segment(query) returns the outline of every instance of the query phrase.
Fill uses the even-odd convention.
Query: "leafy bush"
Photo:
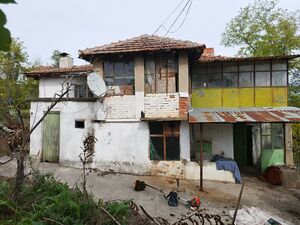
[[[10,183],[6,181],[0,181],[0,224],[6,225],[11,224],[24,225],[59,224],[73,225],[90,224],[114,224],[111,219],[100,210],[100,207],[104,207],[112,215],[123,224],[127,224],[130,216],[130,201],[126,201],[109,203],[105,205],[100,200],[98,204],[95,203],[91,194],[86,195],[77,187],[70,189],[67,184],[57,181],[54,177],[52,173],[41,174],[39,170],[35,170],[31,178],[27,180],[20,195],[19,202],[16,203],[11,200],[12,190],[13,189]]]

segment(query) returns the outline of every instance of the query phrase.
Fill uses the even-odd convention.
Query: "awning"
[[[260,122],[258,123],[267,122],[280,122],[287,123],[300,122],[300,108],[292,107],[262,107],[258,108],[194,108],[189,111],[189,123],[226,123],[249,122]]]

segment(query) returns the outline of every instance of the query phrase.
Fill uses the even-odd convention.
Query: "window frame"
[[[197,68],[197,65],[191,67],[191,83],[192,89],[203,88],[253,88],[276,87],[288,87],[289,84],[288,79],[288,71],[289,67],[287,59],[272,59],[268,60],[249,60],[233,62],[228,61],[219,62],[221,67],[221,72],[212,73],[214,72],[208,72],[208,66],[212,64],[217,62],[200,62],[199,64],[199,68]],[[237,78],[237,86],[225,86],[224,75],[229,73],[236,74]],[[285,73],[285,81],[284,79],[285,85],[274,85],[273,78],[273,74],[276,72],[281,72]],[[257,85],[257,75],[262,72],[269,73],[269,80],[268,85]],[[221,79],[218,86],[214,85],[208,85],[208,77],[213,74],[218,74],[221,73]],[[240,82],[240,78],[242,73],[248,73],[251,79],[251,85],[245,85],[241,86]],[[224,63],[232,64],[236,63],[237,67],[237,71],[233,72],[228,72],[224,71]],[[277,62],[278,61],[286,64],[285,69],[277,69],[273,68],[273,63]],[[269,62],[268,68],[264,69],[258,69],[257,67],[260,61],[262,65]],[[249,69],[240,69],[243,63],[247,64],[248,61],[249,67],[253,67]],[[205,68],[203,71],[199,70],[200,67]],[[194,85],[198,82],[198,86]],[[283,76],[282,79],[283,82]]]
[[[170,121],[166,122],[154,121],[149,121],[148,126],[149,124],[149,159],[152,161],[176,161],[180,160],[181,149],[180,148],[180,121]],[[155,159],[151,159],[150,150],[151,140],[152,136],[154,138],[162,138],[163,140],[163,155],[164,153],[163,159],[159,160]],[[179,151],[178,160],[167,159],[167,138],[169,138],[170,137],[174,137],[178,138],[179,141],[178,146]],[[152,134],[151,133],[151,127],[150,129],[151,123],[161,123],[163,127],[162,133]],[[178,131],[172,132],[172,135],[170,135],[167,131],[167,127],[168,127],[170,123],[174,123],[178,129]]]
[[[167,54],[161,54],[145,55],[144,60],[144,93],[147,94],[160,94],[165,93],[169,94],[174,93],[178,93],[179,89],[178,80],[179,82],[178,73],[179,75],[178,55],[174,53],[171,53]],[[175,92],[170,92],[169,89],[169,70],[172,68],[172,70],[175,69],[174,76],[175,74]],[[161,78],[163,73],[164,75],[165,73],[165,91],[163,92],[158,92],[157,84],[158,82],[158,74]],[[161,70],[164,68],[166,69],[166,73],[158,72],[158,59],[162,58],[166,61],[166,66],[159,69]],[[147,60],[151,61],[152,59],[154,62],[154,74],[150,73],[147,73],[146,64],[147,64]],[[148,76],[154,77],[154,92],[152,88],[153,87],[150,87],[151,91],[149,92],[147,89],[146,85],[148,84],[147,80]],[[175,61],[175,68],[170,67],[169,68],[168,61],[173,58]]]
[[[261,149],[264,150],[277,150],[281,149],[285,150],[285,128],[284,123],[262,123],[260,124],[261,144]],[[275,130],[274,125],[278,125],[279,124],[281,125],[282,137],[282,148],[277,148],[273,147],[275,146],[274,140],[273,142],[275,136],[278,137],[278,136],[275,132]],[[263,148],[263,138],[265,137],[270,137],[271,143],[271,148]],[[263,124],[268,125],[270,126],[269,131],[270,129],[270,133],[268,134],[264,134],[263,126],[262,126]]]
[[[121,87],[132,86],[132,93],[130,93],[126,92],[126,88],[122,88],[124,89],[120,92],[122,93],[115,93],[115,90],[113,94],[114,95],[135,95],[135,67],[134,60],[131,58],[129,58],[124,60],[118,59],[107,59],[102,62],[103,70],[103,76],[106,86],[115,87]],[[117,75],[116,72],[116,64],[118,64],[121,63],[122,65],[122,76]],[[127,74],[126,71],[126,64],[130,64],[128,63],[132,64],[133,74]],[[105,64],[108,63],[112,64],[111,73],[110,75],[106,74],[106,68]],[[133,82],[133,84],[132,85],[128,85],[126,81],[129,77],[132,78]],[[122,85],[115,85],[116,81],[117,80],[123,80]],[[112,85],[108,85],[106,80],[108,79],[112,79]]]

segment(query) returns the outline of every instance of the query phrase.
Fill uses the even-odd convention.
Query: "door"
[[[59,151],[60,123],[60,116],[59,112],[50,112],[45,118],[43,122],[43,132],[42,153],[42,161],[47,162],[58,163],[59,159]]]
[[[247,128],[246,124],[242,123],[235,123],[237,124],[233,124],[233,129],[234,147],[234,160],[237,162],[238,166],[247,166]]]

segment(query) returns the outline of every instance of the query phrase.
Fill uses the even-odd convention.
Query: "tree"
[[[227,25],[222,37],[221,43],[226,47],[231,47],[240,46],[238,53],[238,55],[247,56],[274,56],[294,54],[300,51],[300,37],[299,33],[300,27],[300,11],[290,12],[277,7],[279,0],[256,0],[255,2],[241,9],[238,15],[231,20]],[[300,107],[300,59],[296,59],[290,63],[289,72],[291,76],[289,89],[288,104],[290,106]],[[295,164],[296,163],[300,164],[300,124],[293,124],[293,147]]]
[[[279,0],[256,0],[255,2],[241,9],[238,15],[231,20],[227,25],[225,30],[222,34],[221,44],[227,47],[241,46],[238,55],[253,56],[267,56],[288,55],[300,50],[300,36],[298,32],[299,30],[299,12],[289,12],[277,7]]]
[[[0,44],[0,51],[9,51],[12,40],[11,36],[10,31],[6,28],[4,26],[6,23],[7,22],[6,17],[3,11],[0,9]],[[17,3],[13,0],[0,0],[0,3],[4,4],[15,3]]]
[[[30,66],[29,65],[28,60],[28,56],[23,46],[23,42],[22,42],[17,39],[12,39],[12,42],[9,51],[0,51],[0,76],[7,79],[18,80],[20,74],[26,70],[26,67]]]
[[[60,56],[61,52],[58,50],[54,50],[51,57],[52,62],[52,66],[58,68],[59,66],[59,59],[61,58],[61,54]]]

